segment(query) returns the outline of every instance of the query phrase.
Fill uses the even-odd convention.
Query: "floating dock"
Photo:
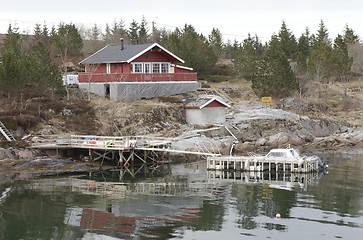
[[[239,171],[262,172],[266,171],[283,172],[296,172],[301,173],[318,172],[322,170],[327,167],[320,159],[320,158],[314,155],[309,157],[305,156],[301,156],[295,149],[289,148],[284,149],[274,149],[270,151],[267,155],[263,156],[261,155],[251,154],[248,156],[211,156],[207,158],[207,168],[210,170],[228,170]]]

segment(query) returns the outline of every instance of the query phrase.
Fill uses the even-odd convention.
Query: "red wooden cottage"
[[[196,91],[199,87],[197,79],[197,74],[192,68],[181,66],[183,60],[160,45],[156,43],[151,44],[129,45],[124,45],[121,39],[121,45],[116,46],[108,45],[80,62],[79,64],[85,66],[85,73],[79,73],[79,87],[102,96],[110,97],[112,99],[132,99],[151,98],[160,96],[177,94],[192,91]]]

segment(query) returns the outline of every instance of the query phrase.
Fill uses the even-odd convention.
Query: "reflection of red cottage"
[[[184,62],[184,61],[163,47],[156,43],[152,44],[128,45],[124,45],[122,40],[120,46],[116,46],[108,45],[92,55],[80,62],[80,64],[85,66],[85,73],[79,73],[79,86],[99,95],[109,97],[112,99],[135,99],[148,98],[183,93],[197,90],[199,86],[197,79],[197,75],[192,68],[177,65]]]

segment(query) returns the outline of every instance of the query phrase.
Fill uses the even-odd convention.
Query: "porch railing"
[[[197,73],[180,73],[158,74],[137,74],[133,73],[125,74],[107,74],[101,73],[103,74],[97,73],[92,74],[90,73],[79,73],[79,83],[98,82],[161,82],[184,81],[197,81]]]

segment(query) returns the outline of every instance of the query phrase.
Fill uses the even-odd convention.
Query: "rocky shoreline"
[[[198,147],[203,146],[204,150],[212,152],[219,152],[225,155],[231,154],[236,155],[243,155],[249,152],[253,152],[257,153],[266,152],[273,148],[292,146],[304,153],[316,153],[329,151],[336,152],[345,152],[355,154],[362,154],[363,142],[363,131],[359,129],[353,128],[337,122],[311,118],[286,111],[263,106],[256,103],[249,103],[232,108],[228,114],[226,125],[219,128],[212,127],[213,130],[204,129],[193,136],[182,138],[172,144],[172,149],[198,151]],[[85,172],[100,168],[98,163],[89,163],[71,159],[60,159],[59,156],[55,157],[43,156],[41,152],[27,148],[0,148],[0,168],[3,173],[7,172],[11,175],[33,176],[52,175],[63,173]],[[185,158],[186,160],[197,159],[194,155]]]

